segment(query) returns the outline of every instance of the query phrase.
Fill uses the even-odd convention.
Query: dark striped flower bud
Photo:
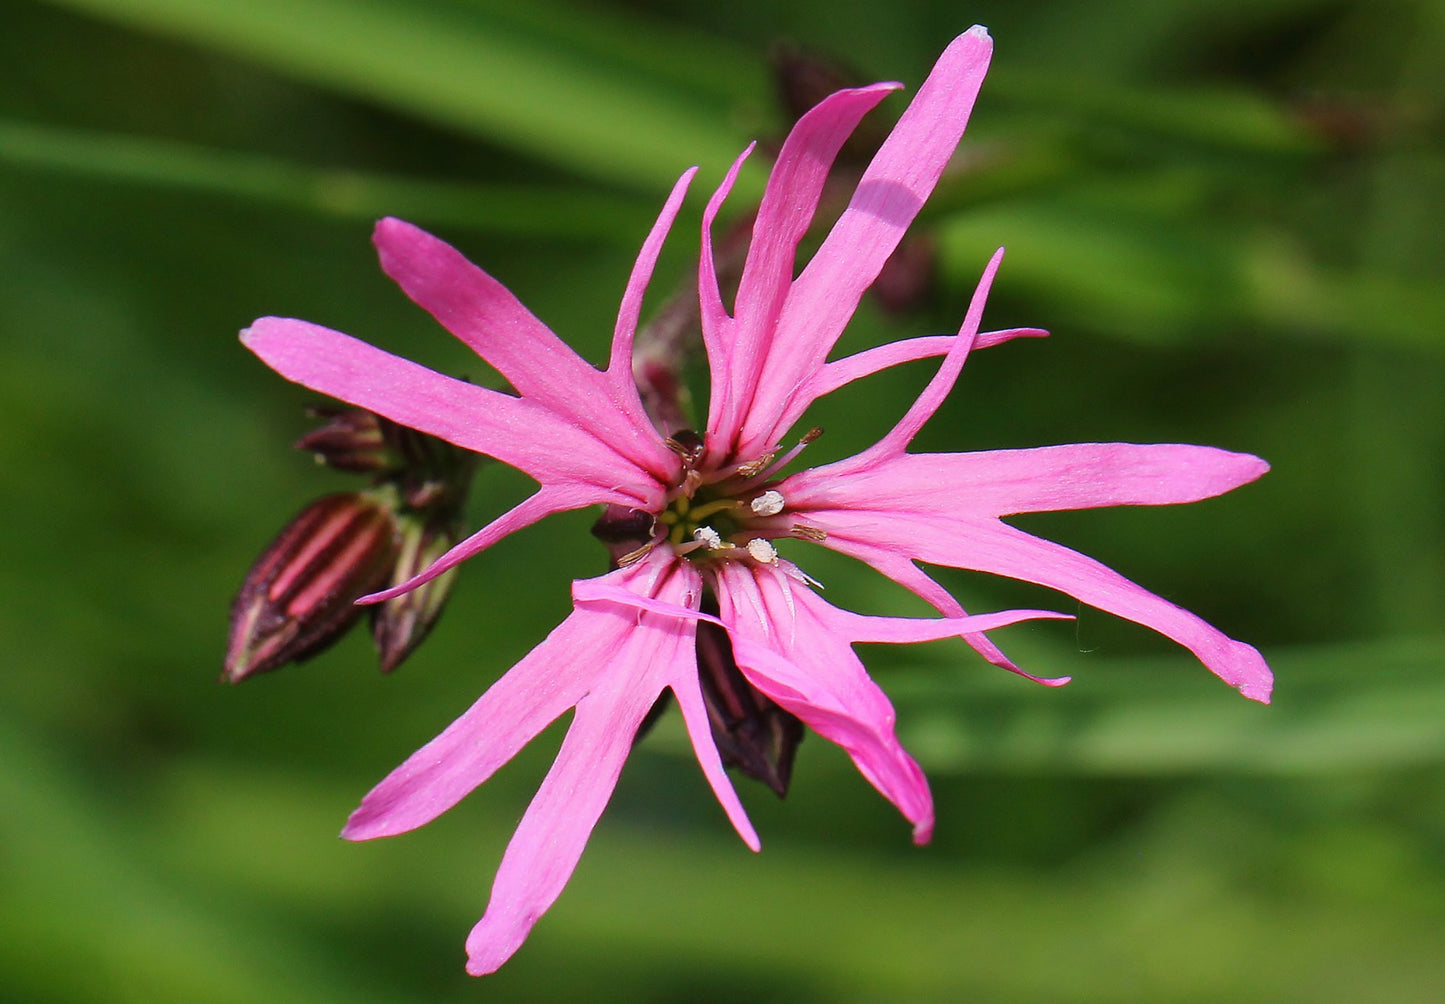
[[[363,612],[354,600],[387,584],[399,550],[392,508],[369,492],[328,495],[307,506],[265,550],[249,572],[232,606],[230,637],[222,678],[232,683],[318,654],[344,634]]]
[[[295,443],[296,448],[313,454],[318,463],[340,470],[362,473],[379,473],[398,468],[402,463],[388,439],[386,427],[394,424],[366,410],[316,407],[309,410],[309,415],[327,420]]]

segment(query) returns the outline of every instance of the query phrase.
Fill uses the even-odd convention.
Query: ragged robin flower
[[[1258,653],[1085,556],[1012,528],[1000,517],[1036,511],[1195,501],[1259,478],[1268,466],[1255,457],[1193,445],[1093,444],[962,454],[910,454],[908,444],[949,392],[969,352],[1038,331],[979,332],[985,300],[1002,255],[989,261],[957,335],[910,338],[830,362],[835,341],[933,188],[960,139],[992,54],[991,38],[977,26],[951,43],[863,174],[848,206],[801,272],[794,265],[834,157],[865,114],[897,86],[884,84],[835,92],[799,120],[779,152],[759,208],[731,313],[722,301],[710,231],[747,153],[729,171],[704,213],[698,290],[711,393],[701,431],[654,427],[642,405],[633,373],[633,344],[643,293],[694,171],[682,175],[645,242],[624,292],[607,365],[600,371],[578,356],[498,283],[443,242],[394,218],[380,222],[374,235],[383,268],[409,296],[501,373],[514,394],[456,381],[335,331],[299,320],[263,318],[242,334],[247,347],[291,380],[516,467],[539,483],[536,493],[459,544],[410,582],[370,597],[395,597],[551,513],[600,504],[616,570],[572,584],[574,611],[457,720],[368,793],[342,832],[350,840],[398,834],[429,822],[478,786],[553,720],[574,711],[559,753],[504,853],[484,915],[467,940],[470,973],[491,973],[511,956],[569,879],[641,726],[664,691],[674,696],[703,773],[743,841],[756,850],[759,841],[726,775],[699,675],[699,625],[730,646],[729,658],[751,689],[846,751],[861,772],[911,822],[915,842],[928,841],[935,817],[926,781],[895,735],[893,709],[851,649],[856,642],[910,642],[959,635],[990,661],[1020,673],[985,632],[1026,618],[1056,616],[1032,610],[969,616],[918,562],[991,572],[1050,586],[1090,605],[1149,626],[1189,648],[1210,670],[1249,697],[1267,701],[1272,677]],[[813,434],[789,435],[813,401],[851,382],[901,362],[938,356],[943,366],[894,428],[857,457],[790,474]],[[938,608],[937,620],[866,616],[829,605],[803,569],[807,546],[826,546],[861,559]]]

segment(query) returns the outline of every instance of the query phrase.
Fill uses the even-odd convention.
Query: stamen
[[[705,445],[702,437],[692,430],[682,429],[667,438],[663,443],[667,448],[682,458],[688,467],[693,467],[700,459],[705,449]]]
[[[696,493],[697,489],[701,486],[703,479],[701,473],[694,469],[688,469],[685,474],[681,488],[681,497],[690,498]]]
[[[626,554],[617,559],[617,568],[626,568],[642,559],[660,542],[662,538],[657,538]]]
[[[770,465],[777,454],[777,450],[775,449],[754,460],[738,466],[735,471],[735,476],[749,481]]]
[[[820,437],[824,431],[822,427],[812,427],[800,440],[794,447],[774,462],[768,463],[766,468],[749,477],[768,477],[788,464],[805,448]],[[771,461],[776,452],[776,450],[765,459]]]
[[[776,564],[778,560],[778,554],[771,542],[764,538],[754,538],[746,543],[746,547],[749,554],[756,561],[766,564]]]
[[[822,583],[808,575],[796,566],[784,566],[784,570],[787,575],[797,581],[803,582],[817,589],[822,590],[825,588]]]
[[[722,547],[722,541],[718,532],[710,526],[699,526],[694,530],[692,535],[695,541],[704,545],[710,550],[716,550]]]
[[[781,493],[775,490],[767,490],[752,500],[750,507],[753,513],[759,516],[773,516],[778,514],[783,510],[785,502]]]

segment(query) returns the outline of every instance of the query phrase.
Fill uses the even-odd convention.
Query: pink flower
[[[1220,494],[1259,477],[1268,466],[1255,457],[1195,446],[1099,444],[966,454],[909,454],[906,446],[948,393],[970,350],[1041,331],[978,332],[984,304],[1002,252],[986,268],[958,335],[905,340],[829,362],[834,342],[936,183],[960,138],[992,53],[988,32],[975,26],[951,43],[867,170],[844,213],[796,280],[793,263],[837,151],[859,122],[895,85],[883,84],[835,93],[798,121],[779,154],[757,216],[732,315],[723,305],[712,256],[710,228],[747,154],[735,164],[706,208],[699,279],[702,325],[713,385],[705,434],[656,430],[644,411],[633,375],[633,343],[643,292],[694,171],[683,175],[644,244],[622,299],[608,366],[599,371],[574,353],[500,285],[450,247],[404,222],[384,219],[374,235],[384,269],[409,295],[509,380],[515,396],[451,379],[334,331],[298,320],[262,318],[243,334],[244,343],[272,367],[298,383],[512,465],[538,481],[537,493],[457,546],[412,582],[371,598],[395,596],[550,513],[598,504],[637,528],[639,545],[614,572],[573,584],[574,612],[458,719],[369,793],[343,830],[350,840],[397,834],[425,824],[460,800],[556,718],[576,709],[561,749],[503,856],[486,912],[468,940],[469,972],[490,973],[507,960],[564,887],[612,790],[644,717],[664,690],[675,696],[704,775],[743,840],[755,850],[759,841],[723,769],[700,686],[696,642],[699,620],[723,627],[747,683],[848,752],[862,774],[912,822],[917,843],[929,840],[934,814],[926,781],[895,735],[893,709],[852,651],[853,642],[909,642],[960,635],[993,662],[1017,671],[983,632],[1028,618],[1062,616],[1030,610],[971,617],[916,562],[988,571],[1047,585],[1173,637],[1244,695],[1267,701],[1271,676],[1258,653],[1088,558],[1005,525],[1009,514],[1110,505],[1182,503]],[[906,360],[945,355],[937,375],[892,432],[858,457],[784,477],[779,473],[811,438],[784,452],[783,438],[814,400],[858,378]],[[865,616],[834,608],[772,543],[789,538],[815,542],[862,559],[935,605],[944,617],[932,620]]]

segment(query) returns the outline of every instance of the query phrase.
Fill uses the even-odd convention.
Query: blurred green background
[[[0,989],[16,1001],[871,1000],[1428,1000],[1445,984],[1445,628],[1445,291],[1444,13],[1439,3],[1332,0],[834,4],[361,0],[6,0],[0,43],[0,498],[6,527],[0,541]],[[640,747],[569,888],[499,976],[466,978],[461,949],[510,832],[556,748],[555,728],[462,806],[406,838],[351,846],[335,833],[369,785],[442,727],[566,613],[568,579],[603,569],[586,512],[552,519],[467,564],[434,638],[393,677],[380,677],[367,638],[353,635],[314,662],[232,688],[217,684],[231,597],[259,548],[311,497],[352,484],[290,449],[313,397],[274,376],[237,345],[235,331],[263,313],[303,317],[360,335],[446,371],[491,376],[380,275],[367,238],[375,216],[404,215],[463,248],[589,358],[601,360],[630,261],[672,179],[695,162],[703,171],[662,265],[653,302],[688,277],[701,201],[744,142],[784,131],[768,55],[784,39],[915,88],[946,41],[974,21],[990,25],[998,49],[955,176],[920,225],[937,239],[937,282],[928,301],[894,316],[866,304],[846,345],[953,329],[988,253],[1009,247],[987,323],[1045,325],[1054,335],[977,354],[924,445],[955,450],[1091,440],[1203,442],[1264,455],[1274,472],[1232,496],[1185,508],[1105,511],[1031,519],[1027,525],[1098,557],[1264,651],[1279,677],[1273,708],[1245,702],[1162,638],[1100,614],[1001,631],[998,641],[1032,671],[1077,679],[1051,692],[986,666],[956,641],[864,652],[936,789],[938,836],[926,850],[832,746],[808,738],[786,803],[740,779],[766,849],[754,857],[731,834],[670,718]],[[861,446],[890,426],[932,370],[920,363],[857,385],[820,408],[819,461]],[[887,582],[815,550],[799,557],[839,604],[871,612],[924,612]],[[956,575],[945,580],[977,609],[1074,602],[1010,583]],[[520,496],[523,480],[486,468],[470,510],[478,523]]]

